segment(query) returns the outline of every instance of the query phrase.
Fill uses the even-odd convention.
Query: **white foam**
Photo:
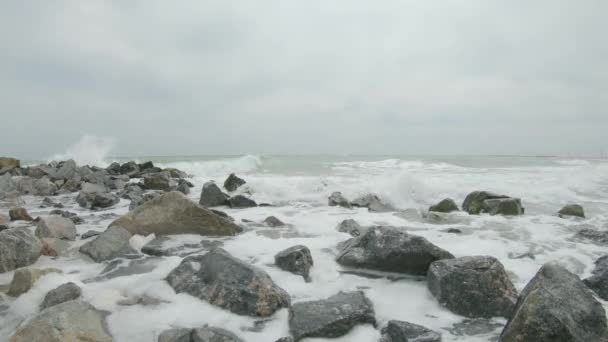
[[[51,156],[48,161],[59,161],[72,159],[79,165],[107,166],[108,164],[107,158],[115,146],[115,142],[114,138],[85,135],[80,138],[80,140],[67,148],[65,152]]]

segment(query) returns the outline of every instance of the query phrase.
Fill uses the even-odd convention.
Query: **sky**
[[[201,0],[166,1],[162,0],[99,1],[87,0],[5,0],[0,3],[0,123],[0,154],[39,159],[61,152],[86,135],[113,142],[113,155],[313,154],[467,154],[598,155],[603,149],[608,155],[608,20],[608,0],[515,0],[369,1],[355,0],[265,0],[259,1]]]

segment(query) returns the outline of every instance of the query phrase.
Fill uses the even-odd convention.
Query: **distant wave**
[[[56,154],[48,158],[48,161],[60,161],[72,159],[79,165],[85,165],[106,166],[108,163],[107,158],[109,154],[113,149],[115,145],[115,141],[114,138],[85,135],[80,138],[79,141],[70,146],[62,153]]]
[[[557,160],[556,163],[561,165],[572,166],[586,166],[591,164],[589,161],[580,159],[565,159],[563,160]]]
[[[218,176],[224,177],[231,173],[239,173],[244,174],[257,171],[263,164],[261,157],[254,155],[245,155],[240,157],[209,160],[193,161],[183,161],[160,164],[158,166],[177,168],[195,176],[209,177]]]

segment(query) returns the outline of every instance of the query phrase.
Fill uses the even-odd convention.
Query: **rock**
[[[517,291],[508,276],[503,266],[496,258],[488,256],[469,256],[458,258],[435,261],[431,264],[427,276],[427,284],[430,291],[438,300],[440,304],[453,312],[466,317],[473,318],[510,317],[517,300]]]
[[[76,199],[77,202],[81,207],[89,209],[107,208],[119,203],[120,199],[117,195],[108,192],[104,186],[97,184],[88,183],[84,183],[81,190]]]
[[[388,322],[387,326],[382,329],[382,338],[381,342],[441,342],[441,334],[422,326],[408,322],[392,320]]]
[[[337,231],[347,233],[354,237],[358,237],[359,236],[367,230],[367,229],[361,226],[358,222],[353,219],[345,219],[347,220],[343,220],[337,227]]]
[[[608,231],[599,231],[594,229],[586,228],[576,233],[574,236],[574,239],[585,240],[601,245],[608,245]]]
[[[147,170],[154,169],[155,167],[152,161],[148,161],[138,165],[141,173]]]
[[[173,168],[166,168],[162,171],[167,172],[168,172],[172,178],[187,178],[188,176],[186,173],[180,170]]]
[[[346,208],[350,208],[352,207],[349,201],[343,196],[341,192],[334,192],[329,196],[328,201],[328,205],[331,206],[340,206]]]
[[[282,251],[275,255],[275,265],[281,269],[302,276],[307,282],[311,281],[309,274],[310,269],[313,265],[313,261],[310,250],[305,246],[301,245],[297,245]]]
[[[585,218],[584,210],[583,207],[577,204],[572,204],[564,206],[558,213],[558,216],[562,218],[567,217],[574,217]]]
[[[190,187],[187,181],[181,180],[180,180],[175,190],[180,192],[186,195],[190,193]]]
[[[158,338],[158,342],[191,342],[192,332],[193,329],[179,328],[172,329],[166,330],[161,333]]]
[[[51,207],[56,208],[62,208],[64,207],[62,203],[57,202],[53,201],[54,200],[49,197],[45,197],[42,201],[40,205],[40,208],[47,208]]]
[[[140,197],[132,199],[132,200],[129,206],[129,210],[131,211],[147,202],[148,202],[153,199],[157,198],[161,196],[161,194],[157,192],[150,192],[145,194],[144,194]]]
[[[175,241],[167,236],[158,236],[142,247],[141,251],[145,254],[155,256],[171,256],[176,255],[181,257],[207,250],[211,250],[222,246],[224,242],[218,241],[203,241],[195,243],[191,243]]]
[[[88,230],[88,231],[81,235],[81,240],[87,239],[102,234],[102,232],[93,230]]]
[[[111,223],[111,226],[117,225],[123,227],[134,234],[147,235],[151,233],[158,235],[185,234],[195,234],[219,236],[230,236],[241,232],[242,228],[225,218],[221,217],[207,209],[201,207],[190,200],[180,192],[170,192],[164,194],[157,198],[153,199]]]
[[[262,222],[265,224],[270,227],[278,227],[285,226],[285,223],[284,223],[280,220],[274,216],[269,216]]]
[[[469,214],[473,214],[477,215],[482,213],[484,208],[484,201],[491,199],[504,199],[509,198],[509,196],[501,195],[485,191],[475,191],[467,195],[462,205],[462,210],[468,212]]]
[[[63,210],[53,210],[48,214],[53,215],[58,215],[69,219],[77,225],[80,224],[84,223],[84,220],[75,213]]]
[[[60,285],[59,287],[58,287],[50,291],[46,294],[40,309],[43,310],[52,306],[57,305],[62,303],[80,298],[82,292],[79,286],[71,282]]]
[[[70,245],[67,241],[55,238],[42,238],[41,241],[42,245],[42,249],[41,254],[47,256],[53,257],[66,255],[66,253],[70,247]]]
[[[8,193],[17,190],[17,186],[15,182],[10,174],[3,174],[5,175],[0,175],[0,194]]]
[[[281,338],[275,341],[276,342],[294,342],[294,341],[293,337],[284,337],[282,338]]]
[[[592,272],[592,276],[583,280],[584,283],[598,295],[598,296],[604,300],[608,300],[608,255],[603,256],[595,261],[595,267]]]
[[[348,241],[343,247],[336,260],[340,264],[344,266],[365,268],[382,271],[404,273],[414,275],[426,275],[431,263],[438,260],[455,258],[452,254],[438,247],[422,237],[411,235],[403,230],[397,228],[384,226],[374,226],[362,235]]]
[[[177,184],[175,182],[170,176],[169,172],[162,172],[158,173],[148,174],[144,176],[144,185],[147,189],[156,190],[168,191],[176,187]]]
[[[500,342],[509,342],[532,341],[539,342],[608,341],[608,331],[605,312],[602,306],[593,296],[578,277],[557,264],[549,263],[542,267],[521,293],[513,314],[504,329],[500,337]]]
[[[106,169],[106,171],[111,175],[120,175],[121,173],[121,169],[120,171],[121,165],[117,162],[112,162]]]
[[[76,181],[72,179],[68,180],[62,185],[60,191],[59,189],[59,194],[66,194],[80,191],[81,187],[81,182]]]
[[[10,220],[13,221],[21,220],[26,221],[32,221],[34,220],[29,214],[25,208],[11,208],[9,211]]]
[[[109,260],[126,255],[135,253],[137,252],[130,247],[129,240],[132,235],[129,231],[117,225],[110,227],[104,232],[91,241],[87,242],[80,247],[80,252],[92,258],[94,261],[99,262]]]
[[[231,173],[224,183],[224,188],[230,192],[234,191],[241,186],[247,183],[246,182],[246,181],[238,177],[233,173]]]
[[[498,329],[502,329],[505,325],[499,321],[489,319],[479,318],[473,319],[466,319],[460,322],[456,323],[450,328],[445,329],[452,334],[458,336],[467,336],[486,335],[494,332]]]
[[[213,182],[206,182],[203,186],[199,202],[200,205],[207,207],[211,207],[223,205],[227,204],[227,201],[229,197],[227,194],[223,193],[219,187]]]
[[[50,181],[49,177],[44,177],[39,179],[35,179],[30,177],[24,176],[26,177],[15,177],[17,190],[21,193],[36,196],[50,196],[55,195],[58,189],[56,184]]]
[[[128,276],[152,272],[158,265],[161,259],[157,258],[142,258],[131,260],[120,259],[116,259],[109,262],[106,267],[102,270],[98,276],[84,280],[84,283],[98,282]]]
[[[42,311],[39,315],[28,321],[20,326],[10,340],[10,342],[30,342],[34,341],[57,342],[79,341],[102,342],[112,342],[113,338],[107,330],[105,320],[105,313],[99,311],[89,304],[76,300],[62,303],[48,308]]]
[[[512,216],[521,215],[525,212],[521,205],[521,200],[517,198],[499,198],[497,199],[488,199],[484,201],[482,207],[482,212],[487,213],[491,215],[499,215]]]
[[[158,342],[244,342],[244,341],[229,331],[220,328],[204,326],[206,327],[195,329],[177,328],[163,331],[158,338]]]
[[[0,157],[0,169],[7,167],[20,168],[20,160],[14,158],[8,157]]]
[[[232,208],[244,208],[255,207],[257,206],[256,202],[243,195],[237,195],[228,199],[228,205]]]
[[[370,300],[360,291],[354,292],[341,292],[327,299],[305,302],[296,303],[292,305],[289,311],[289,327],[295,341],[310,337],[331,338],[340,337],[347,334],[354,326],[361,324],[376,324],[374,308]]]
[[[60,163],[56,171],[50,174],[52,181],[61,180],[67,180],[72,179],[79,174],[79,170],[74,160],[68,160]]]
[[[120,174],[123,174],[128,176],[132,178],[138,174],[139,174],[140,170],[138,164],[133,161],[128,161],[130,162],[125,163],[120,166]]]
[[[361,207],[368,208],[369,211],[374,212],[381,212],[394,211],[395,209],[382,201],[377,195],[373,194],[367,194],[357,198],[350,203],[354,207]]]
[[[41,242],[27,229],[15,228],[0,231],[0,273],[10,271],[20,267],[24,267],[32,264],[37,261],[41,254],[42,246]]]
[[[459,211],[459,209],[457,205],[454,200],[450,198],[446,198],[441,201],[437,204],[432,206],[429,208],[429,212],[434,212],[449,213],[455,211]]]
[[[24,293],[28,292],[37,280],[47,274],[52,273],[63,273],[59,270],[54,268],[41,269],[35,268],[20,268],[15,271],[11,282],[7,294],[13,297],[17,297]]]
[[[274,283],[267,273],[232,256],[223,249],[219,248],[204,255],[190,256],[184,259],[180,265],[170,272],[166,279],[170,286],[178,293],[184,292],[237,314],[243,315],[267,317],[279,309],[290,306],[290,298],[288,293]]]
[[[35,231],[35,235],[39,238],[54,238],[70,240],[75,240],[77,233],[75,225],[72,220],[63,217],[58,215],[51,215],[44,218],[40,219],[38,223]]]

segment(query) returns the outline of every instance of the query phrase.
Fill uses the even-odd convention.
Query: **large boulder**
[[[512,198],[508,196],[485,191],[475,191],[467,195],[462,205],[462,209],[470,214],[477,215],[483,213],[488,213],[492,215],[519,215],[523,214],[524,210],[521,206],[521,201],[516,198]]]
[[[156,173],[148,174],[144,176],[144,185],[147,189],[156,190],[168,191],[176,187],[177,183],[171,178],[169,172],[160,172]]]
[[[221,191],[221,189],[217,186],[215,182],[209,181],[211,182],[206,182],[203,186],[200,197],[199,204],[205,207],[211,207],[223,205],[227,204],[227,199],[228,201],[229,196]]]
[[[558,216],[563,218],[566,217],[574,217],[585,218],[585,215],[584,210],[582,206],[577,204],[571,204],[565,206],[561,209],[559,210],[558,215]]]
[[[55,171],[50,174],[52,181],[60,180],[64,180],[72,179],[77,176],[79,176],[79,169],[76,164],[74,160],[69,160],[60,163]]]
[[[328,198],[328,205],[331,206],[340,206],[346,208],[350,208],[352,207],[349,201],[343,196],[341,192],[333,192]]]
[[[571,342],[608,341],[608,330],[606,316],[603,306],[597,301],[579,278],[564,268],[556,264],[550,263],[544,265],[527,285],[521,293],[513,314],[504,329],[500,337],[500,342],[520,342],[524,341],[547,342]]]
[[[229,177],[225,180],[224,184],[224,188],[230,192],[234,191],[241,186],[247,183],[246,182],[246,181],[238,177],[233,173],[229,175]]]
[[[48,308],[42,311],[39,315],[28,321],[20,326],[10,340],[10,342],[30,342],[34,341],[57,342],[82,342],[86,341],[97,342],[110,342],[114,341],[107,329],[105,318],[106,314],[97,310],[91,305],[87,303],[79,301],[68,301]]]
[[[434,212],[449,213],[455,211],[459,211],[459,209],[457,205],[454,200],[450,198],[447,198],[434,205],[429,208],[429,212]]]
[[[38,223],[35,231],[35,235],[39,238],[55,238],[69,240],[76,240],[77,231],[74,222],[71,220],[62,216],[56,215],[51,215],[44,218],[40,219]]]
[[[296,342],[304,338],[333,338],[340,337],[347,334],[354,326],[361,324],[376,324],[374,308],[370,300],[360,291],[353,292],[341,292],[326,299],[313,301],[296,303],[292,305],[289,311],[289,328]]]
[[[381,330],[382,335],[381,342],[441,342],[442,338],[440,333],[429,329],[423,326],[408,322],[392,320]]]
[[[107,208],[116,204],[121,200],[118,196],[107,191],[107,189],[102,185],[90,183],[84,183],[80,192],[76,198],[76,201],[81,207],[89,209]]]
[[[227,236],[234,235],[241,232],[242,228],[227,219],[222,217],[207,209],[199,206],[181,193],[175,191],[163,194],[159,197],[149,201],[111,223],[111,226],[121,226],[128,230],[133,234],[147,235],[151,233],[158,235],[183,234],[196,234],[218,236]]]
[[[496,258],[488,256],[469,256],[453,259],[440,260],[431,264],[427,276],[427,284],[430,291],[438,300],[441,305],[460,315],[472,318],[481,317],[485,318],[498,317],[509,317],[517,300],[517,291],[508,276],[503,266]]]
[[[583,280],[584,283],[595,292],[598,296],[604,300],[608,300],[608,255],[606,255],[601,257],[595,261],[595,267],[592,272],[592,276]]]
[[[232,208],[243,208],[256,207],[257,203],[253,200],[243,195],[235,195],[237,196],[233,196],[228,199],[228,205]]]
[[[171,329],[164,331],[159,335],[158,342],[242,342],[244,341],[231,332],[220,328],[206,326],[206,327],[194,329],[178,328]]]
[[[455,258],[452,254],[436,246],[423,237],[412,235],[399,228],[383,226],[370,227],[363,235],[352,239],[342,246],[342,250],[337,257],[337,262],[343,266],[363,268],[383,271],[403,273],[415,275],[426,275],[431,263],[438,260]]]
[[[15,177],[17,190],[21,193],[36,196],[50,196],[55,195],[58,189],[57,185],[51,181],[48,177],[43,177],[39,179],[24,176],[22,177]]]
[[[80,298],[82,292],[81,288],[77,285],[71,282],[60,285],[59,287],[58,287],[50,291],[46,294],[44,299],[41,305],[41,311],[49,307]]]
[[[308,282],[310,282],[310,269],[313,265],[313,261],[310,250],[306,246],[300,245],[296,245],[280,252],[275,255],[275,265],[281,269],[301,276]]]
[[[369,211],[374,212],[383,212],[394,211],[395,209],[386,203],[378,196],[374,194],[367,194],[357,198],[349,203],[354,207],[361,207],[368,208]]]
[[[140,197],[134,197],[131,201],[129,208],[130,211],[133,210],[138,207],[151,200],[161,196],[161,193],[157,192],[149,192],[144,194]]]
[[[0,273],[10,271],[20,267],[22,267],[30,265],[37,261],[41,254],[42,246],[41,242],[27,229],[17,228],[13,228],[0,231]]]
[[[28,292],[37,280],[46,275],[50,273],[61,273],[60,269],[50,268],[45,269],[31,268],[20,268],[15,271],[11,282],[8,289],[7,294],[14,297],[17,297],[24,293]]]
[[[269,316],[279,309],[290,306],[290,298],[287,292],[275,284],[266,272],[234,257],[223,249],[219,248],[204,255],[191,256],[184,259],[180,265],[169,273],[166,279],[170,286],[178,293],[184,292],[237,314],[264,317]]]
[[[108,260],[136,253],[136,251],[129,245],[129,239],[133,236],[129,231],[119,226],[111,226],[103,233],[99,235],[93,240],[87,242],[80,247],[79,251],[84,254],[92,258],[94,261],[99,262]]]
[[[20,160],[14,158],[8,157],[0,157],[0,169],[8,167],[18,168],[22,165],[20,165]]]
[[[132,161],[130,161],[125,163],[120,166],[120,174],[123,174],[133,178],[138,175],[140,171],[139,166],[136,162]]]
[[[32,221],[34,220],[29,214],[25,208],[11,208],[9,211],[9,216],[11,221],[16,221],[20,220],[25,221]]]

